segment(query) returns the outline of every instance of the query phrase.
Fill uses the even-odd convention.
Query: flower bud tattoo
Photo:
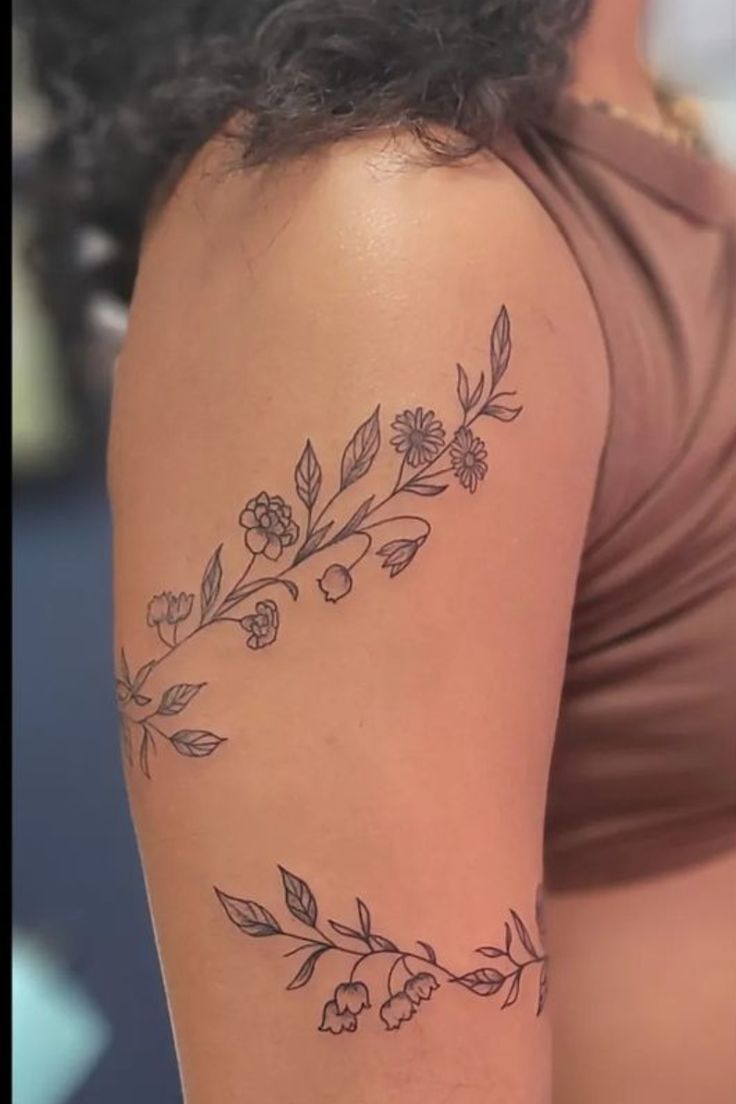
[[[348,594],[352,588],[352,577],[349,570],[341,564],[332,564],[326,570],[318,582],[319,587],[327,601],[335,603]]]

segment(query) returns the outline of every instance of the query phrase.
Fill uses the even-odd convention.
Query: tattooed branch
[[[295,945],[284,956],[301,955],[300,967],[285,987],[288,991],[303,988],[312,980],[321,957],[329,953],[346,958],[346,976],[323,1006],[319,1030],[333,1034],[356,1031],[361,1013],[372,1008],[372,995],[378,1006],[378,1016],[386,1030],[395,1030],[414,1017],[440,987],[458,984],[477,997],[500,997],[502,1010],[513,1006],[519,998],[526,971],[536,973],[536,1015],[542,1014],[548,994],[547,957],[537,946],[518,912],[510,910],[511,921],[505,923],[503,946],[480,946],[475,953],[496,960],[496,966],[479,968],[459,975],[443,964],[430,944],[418,940],[415,949],[405,948],[373,930],[371,912],[362,899],[356,899],[356,919],[352,924],[327,920],[334,937],[319,926],[317,899],[305,880],[279,866],[287,911],[310,933],[286,930],[269,910],[257,902],[228,895],[215,887],[215,893],[229,920],[243,933],[252,937],[278,937]],[[540,943],[544,936],[542,886],[536,894],[536,917]]]
[[[432,533],[431,523],[421,514],[403,513],[394,508],[399,497],[434,498],[448,491],[451,479],[473,495],[488,474],[488,447],[472,428],[482,417],[512,423],[523,408],[506,404],[516,393],[499,391],[510,360],[512,345],[508,311],[502,307],[491,330],[488,371],[473,384],[462,365],[456,365],[459,420],[450,432],[434,411],[420,406],[394,415],[389,442],[398,459],[396,476],[382,498],[374,491],[342,524],[338,521],[342,495],[369,473],[382,445],[380,406],[357,429],[343,449],[336,490],[324,501],[324,473],[311,439],[307,440],[294,470],[294,489],[304,514],[298,521],[293,508],[282,496],[262,490],[247,501],[238,518],[244,557],[228,590],[224,590],[223,543],[212,553],[202,577],[197,611],[194,593],[163,591],[149,600],[145,623],[155,635],[159,654],[148,660],[133,675],[123,651],[116,684],[124,750],[131,765],[135,752],[142,772],[150,778],[150,757],[160,741],[190,759],[210,756],[226,738],[206,730],[181,729],[171,732],[159,726],[185,709],[207,683],[169,685],[152,711],[153,697],[146,689],[150,679],[188,640],[214,625],[229,622],[238,627],[247,648],[257,652],[276,643],[283,623],[277,595],[299,599],[299,588],[293,577],[313,557],[333,550],[334,557],[313,581],[328,604],[344,600],[354,588],[356,571],[373,555],[393,580],[412,564]],[[381,531],[389,525],[398,535],[386,540]],[[266,597],[260,593],[268,589],[275,593]]]

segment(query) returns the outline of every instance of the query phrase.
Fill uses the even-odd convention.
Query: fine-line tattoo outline
[[[284,929],[277,918],[259,902],[231,896],[214,886],[214,891],[229,920],[242,932],[252,937],[281,937],[297,944],[283,954],[285,958],[306,951],[297,971],[285,988],[289,991],[302,988],[310,982],[321,958],[330,952],[355,958],[346,980],[339,983],[323,1007],[319,1031],[335,1034],[357,1031],[359,1014],[372,1007],[371,992],[378,984],[367,977],[364,965],[382,956],[385,968],[378,973],[384,991],[378,1014],[386,1030],[395,1030],[412,1018],[443,984],[458,984],[478,997],[503,996],[501,1010],[512,1007],[519,999],[524,971],[537,970],[536,1016],[542,1015],[548,993],[547,954],[538,949],[524,921],[514,909],[509,909],[510,921],[505,922],[502,946],[487,945],[476,948],[476,953],[511,968],[506,973],[494,967],[482,967],[460,975],[441,964],[433,947],[422,940],[415,941],[419,951],[408,950],[373,930],[371,913],[364,901],[356,897],[357,925],[353,926],[330,919],[326,921],[336,936],[360,946],[344,945],[320,927],[317,900],[306,881],[279,865],[286,907],[291,915],[311,932],[309,936]],[[537,887],[535,909],[541,947],[545,936],[542,885]],[[519,947],[527,957],[522,962]]]
[[[182,728],[170,733],[161,728],[161,720],[180,715],[207,684],[182,682],[169,685],[155,701],[146,690],[149,678],[191,638],[214,625],[231,621],[244,633],[247,646],[256,652],[276,642],[282,615],[274,598],[254,597],[266,588],[280,588],[296,601],[300,590],[291,575],[311,558],[348,541],[361,541],[356,555],[329,563],[316,582],[326,602],[335,604],[345,598],[353,588],[353,572],[369,553],[376,555],[391,579],[399,575],[411,564],[433,530],[430,522],[418,513],[393,513],[377,516],[400,495],[437,498],[451,486],[441,478],[452,475],[472,495],[488,473],[486,444],[471,428],[481,416],[512,423],[523,409],[503,404],[517,393],[498,389],[510,362],[512,348],[510,318],[503,305],[493,324],[489,345],[489,371],[473,387],[463,366],[457,363],[457,398],[463,419],[450,435],[434,411],[421,406],[398,413],[392,421],[390,443],[399,458],[398,474],[383,498],[374,493],[365,498],[342,525],[330,513],[344,492],[369,472],[381,446],[380,406],[359,426],[343,450],[338,488],[318,509],[324,474],[311,440],[307,440],[294,471],[295,493],[306,513],[306,525],[299,526],[285,498],[262,491],[249,499],[238,517],[247,558],[236,581],[222,598],[223,543],[214,550],[205,568],[200,585],[199,612],[194,618],[195,594],[165,590],[149,599],[145,620],[165,651],[133,671],[122,648],[116,683],[123,749],[131,766],[136,738],[139,769],[150,779],[150,758],[159,738],[184,757],[201,758],[211,755],[227,738],[205,729]],[[374,538],[386,526],[400,526],[403,533],[374,547]],[[286,549],[294,548],[289,564],[279,572],[257,570],[281,559]],[[247,613],[233,611],[247,601],[253,602]]]

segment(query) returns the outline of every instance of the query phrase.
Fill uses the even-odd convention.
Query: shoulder
[[[480,341],[499,302],[511,303],[517,330],[529,347],[564,365],[570,384],[586,391],[599,423],[605,422],[608,393],[606,357],[598,318],[579,269],[558,229],[524,183],[501,160],[486,152],[453,164],[429,164],[423,149],[409,136],[371,135],[263,168],[243,170],[231,145],[215,139],[196,156],[150,225],[142,256],[132,319],[133,349],[139,332],[184,326],[216,327],[236,342],[256,327],[265,342],[299,330],[301,342],[348,344],[359,340],[381,347],[387,341],[447,346],[458,333]]]
[[[194,159],[149,229],[141,272],[169,259],[181,278],[182,262],[202,261],[201,274],[220,273],[230,281],[265,281],[274,270],[280,272],[279,295],[356,294],[434,301],[440,288],[448,309],[461,302],[470,310],[486,289],[503,279],[507,293],[535,303],[540,316],[553,314],[575,325],[577,342],[586,333],[594,346],[599,340],[598,325],[582,277],[559,231],[532,193],[507,165],[487,152],[453,164],[429,163],[426,152],[413,137],[400,134],[367,136],[259,169],[244,170],[237,165],[237,152],[220,139],[212,142]]]

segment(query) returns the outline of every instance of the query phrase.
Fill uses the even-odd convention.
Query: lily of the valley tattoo
[[[320,958],[330,953],[352,959],[344,981],[340,982],[324,1005],[319,1030],[335,1034],[357,1031],[359,1014],[378,1003],[378,1016],[387,1030],[395,1030],[415,1016],[438,988],[455,983],[478,997],[502,997],[501,1010],[513,1006],[519,998],[525,971],[536,975],[536,1016],[544,1010],[548,990],[546,954],[537,948],[527,927],[517,912],[511,909],[500,945],[480,946],[475,952],[496,962],[496,967],[481,967],[460,975],[443,964],[430,944],[417,940],[417,951],[405,948],[373,930],[370,910],[361,899],[357,898],[357,922],[351,925],[328,919],[328,926],[340,940],[320,927],[317,901],[307,882],[280,866],[285,904],[291,916],[310,932],[285,930],[274,915],[258,902],[233,897],[215,888],[215,892],[229,920],[242,932],[252,937],[279,937],[295,944],[283,956],[303,955],[297,972],[286,986],[287,990],[301,989],[311,981]],[[544,938],[543,898],[541,885],[536,893],[536,917],[540,941]]]
[[[307,440],[294,472],[295,493],[303,509],[299,522],[284,497],[263,490],[248,500],[239,517],[245,557],[234,583],[223,593],[223,544],[217,546],[204,570],[197,607],[194,594],[165,590],[149,600],[146,620],[160,651],[134,672],[122,651],[117,686],[123,745],[130,764],[135,750],[142,773],[150,778],[150,757],[160,741],[184,756],[199,758],[211,755],[226,738],[208,730],[185,728],[170,732],[160,726],[185,710],[207,683],[174,683],[154,700],[146,690],[150,679],[188,640],[218,624],[230,622],[242,633],[246,646],[255,651],[271,646],[278,638],[282,614],[275,598],[261,595],[267,590],[284,592],[296,601],[300,591],[293,577],[312,557],[335,551],[315,582],[327,602],[338,603],[352,591],[357,567],[373,553],[392,579],[402,573],[414,560],[432,532],[430,523],[422,514],[397,512],[396,501],[403,496],[426,498],[442,495],[450,485],[444,477],[451,477],[473,495],[489,471],[486,443],[472,428],[481,417],[512,423],[522,408],[504,404],[516,394],[499,390],[508,366],[512,349],[509,314],[503,306],[491,330],[488,371],[472,386],[464,367],[456,365],[459,421],[450,433],[432,410],[421,406],[398,413],[391,423],[390,444],[398,455],[396,476],[384,493],[370,493],[347,518],[340,511],[342,495],[369,472],[382,444],[379,406],[357,429],[343,450],[336,490],[325,499],[323,470],[311,440]],[[289,562],[277,572],[273,566],[287,557]]]

